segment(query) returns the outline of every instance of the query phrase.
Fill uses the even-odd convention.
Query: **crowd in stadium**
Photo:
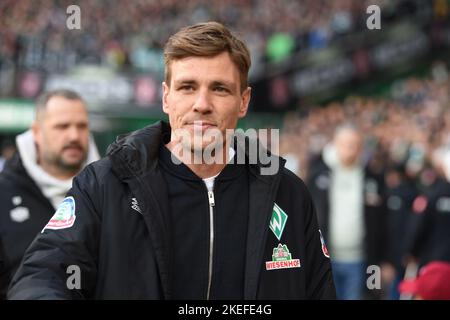
[[[64,9],[73,4],[68,0],[45,0],[33,2],[26,0],[5,0],[0,2],[0,97],[19,97],[14,79],[22,71],[36,71],[43,74],[64,73],[74,66],[85,64],[101,65],[125,74],[149,74],[156,78],[162,77],[164,69],[162,51],[168,37],[182,27],[202,21],[221,21],[241,35],[250,49],[252,57],[252,73],[268,63],[273,63],[272,67],[299,52],[324,48],[348,34],[366,28],[366,7],[375,4],[384,9],[384,19],[404,12],[397,5],[406,4],[403,9],[408,10],[408,0],[339,0],[274,1],[238,0],[227,1],[215,0],[158,1],[154,0],[120,1],[81,0],[76,3],[81,7],[82,29],[68,31],[66,24],[67,14]],[[399,299],[398,285],[411,261],[421,266],[431,261],[450,259],[449,237],[446,230],[450,208],[450,157],[450,67],[446,61],[437,60],[431,65],[428,76],[411,76],[393,81],[387,94],[380,96],[351,96],[322,105],[300,105],[293,111],[286,113],[280,131],[279,152],[287,161],[286,165],[306,183],[319,210],[323,203],[316,198],[322,189],[332,190],[331,183],[323,188],[320,174],[314,176],[319,161],[342,129],[357,132],[362,138],[361,167],[356,168],[356,177],[360,179],[358,170],[367,168],[375,175],[382,177],[382,188],[377,189],[377,197],[372,203],[388,220],[376,216],[371,227],[387,241],[377,243],[378,247],[386,251],[383,257],[369,262],[383,267],[383,290],[375,294],[345,295],[338,291],[338,299]],[[12,137],[0,143],[0,172],[7,159],[12,158],[15,148]],[[353,203],[345,203],[358,214],[356,226],[362,230],[361,216],[367,213],[357,206],[368,199],[358,199]],[[446,213],[430,222],[429,217],[441,212]],[[328,253],[320,232],[323,253],[326,257]],[[393,215],[401,206],[403,215]],[[357,186],[362,190],[366,188],[365,181]],[[340,226],[348,235],[348,225]],[[319,213],[319,226],[325,230]],[[323,231],[326,240],[333,236]],[[324,202],[334,200],[327,194]],[[344,205],[334,211],[346,211]],[[333,265],[337,273],[339,265]]]
[[[335,1],[268,1],[231,1],[223,2],[219,0],[207,1],[200,0],[178,1],[101,1],[85,0],[77,2],[81,9],[81,30],[67,31],[66,23],[67,15],[64,9],[71,5],[71,1],[60,1],[48,0],[31,3],[25,0],[8,0],[0,2],[0,66],[8,61],[12,61],[22,67],[39,69],[50,72],[64,71],[76,62],[104,63],[118,69],[152,71],[160,74],[162,70],[162,47],[169,35],[182,26],[200,21],[216,20],[221,21],[243,34],[252,52],[254,65],[264,61],[277,61],[287,57],[296,51],[325,47],[337,37],[355,30],[365,27],[365,8],[370,4],[376,4],[382,7],[391,7],[400,1],[359,1],[355,0]],[[14,21],[25,21],[20,25]]]
[[[280,149],[281,153],[296,155],[299,176],[306,177],[309,159],[320,152],[325,145],[331,140],[336,126],[345,122],[356,123],[365,136],[365,158],[367,162],[371,161],[373,166],[387,167],[398,164],[403,163],[414,172],[420,173],[423,167],[429,166],[433,152],[442,147],[448,147],[450,143],[450,114],[448,113],[450,100],[450,85],[447,68],[444,64],[437,62],[430,77],[425,79],[409,78],[396,82],[391,89],[390,97],[380,98],[351,96],[340,102],[334,102],[322,107],[314,106],[296,113],[287,115],[284,123]]]
[[[333,194],[323,197],[323,191],[332,189],[332,185],[328,185],[328,177],[320,167],[329,154],[330,146],[337,145],[337,130],[344,124],[351,124],[363,138],[362,157],[362,169],[382,179],[377,192],[381,197],[379,203],[372,207],[376,217],[365,232],[382,232],[377,241],[382,254],[376,258],[386,263],[383,268],[384,298],[399,299],[398,285],[412,261],[421,265],[431,261],[448,259],[448,220],[446,216],[449,208],[443,205],[448,197],[450,170],[450,85],[448,67],[441,61],[436,61],[431,68],[429,76],[425,78],[408,77],[393,84],[387,97],[354,96],[322,106],[316,106],[286,115],[280,142],[280,152],[287,159],[289,167],[304,179],[315,200],[319,216],[327,215],[328,203],[333,201]],[[346,235],[349,230],[348,224],[340,226]],[[353,200],[348,199],[346,211],[351,209]],[[334,272],[339,272],[339,265],[333,265]],[[367,193],[368,184],[361,186]],[[381,224],[374,228],[374,221]],[[328,241],[333,239],[328,235]]]

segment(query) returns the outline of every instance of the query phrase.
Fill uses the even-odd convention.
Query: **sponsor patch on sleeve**
[[[321,230],[319,230],[321,244],[322,250],[323,253],[326,258],[330,258],[330,256],[326,245],[324,239],[322,235]]]
[[[61,203],[53,216],[44,228],[41,233],[46,229],[56,230],[69,228],[73,226],[76,218],[75,211],[75,201],[73,197],[66,197]]]

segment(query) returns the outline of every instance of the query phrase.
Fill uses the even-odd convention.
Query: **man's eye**
[[[220,92],[225,92],[223,93],[228,92],[230,91],[227,89],[227,88],[219,86],[220,87],[216,87],[215,90],[215,91]]]
[[[187,91],[191,91],[193,90],[193,86],[189,85],[182,85],[184,86],[180,86],[178,89],[178,90]]]

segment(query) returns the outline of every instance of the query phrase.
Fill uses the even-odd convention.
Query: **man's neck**
[[[359,159],[353,160],[355,161],[348,162],[344,162],[339,159],[339,163],[342,168],[347,170],[351,170],[354,169],[359,168],[361,164]]]
[[[224,148],[223,157],[220,161],[215,161],[211,164],[203,163],[195,163],[194,159],[194,153],[184,150],[181,155],[173,152],[175,144],[172,141],[165,145],[172,153],[175,156],[193,172],[199,177],[203,179],[207,178],[212,177],[218,174],[224,169],[228,162],[229,156],[229,148]]]
[[[186,164],[186,166],[190,169],[199,177],[203,179],[209,178],[215,176],[221,172],[227,164]]]

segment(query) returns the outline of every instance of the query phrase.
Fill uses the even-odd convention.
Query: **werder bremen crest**
[[[272,231],[278,240],[281,240],[281,237],[286,224],[286,222],[288,217],[286,213],[275,203],[273,209],[272,216],[270,220],[269,227]]]

